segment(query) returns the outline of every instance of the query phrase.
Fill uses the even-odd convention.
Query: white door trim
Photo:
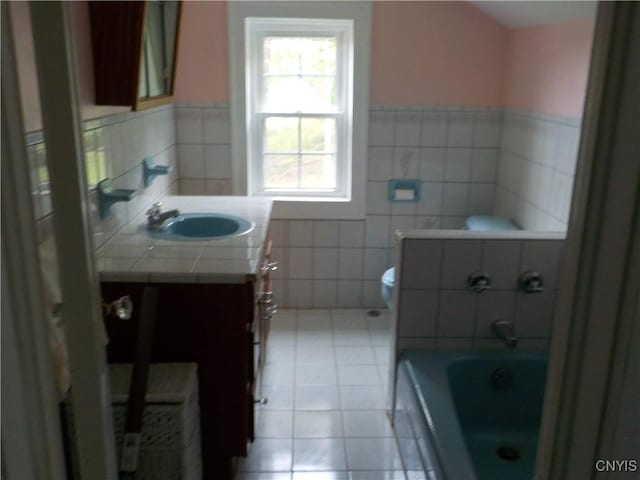
[[[2,222],[0,247],[1,257],[2,390],[2,465],[9,479],[39,479],[66,480],[59,415],[57,387],[53,360],[49,343],[49,330],[43,302],[40,268],[31,194],[29,164],[26,153],[12,31],[7,2],[1,4],[1,127],[2,131],[1,154],[1,208]]]
[[[68,2],[31,2],[31,8],[35,53],[51,187],[54,222],[63,304],[62,312],[70,362],[76,443],[81,477],[87,479],[104,480],[117,478],[115,447],[111,409],[111,400],[105,349],[105,338],[100,307],[99,282],[96,269],[94,245],[89,220],[89,201],[86,180],[81,122],[78,106],[74,62],[70,36]]]
[[[635,382],[626,366],[640,346],[631,341],[637,316],[637,303],[640,290],[640,266],[638,248],[640,217],[640,139],[637,128],[640,123],[640,67],[640,8],[636,2],[602,2],[599,7],[584,121],[561,286],[555,315],[544,413],[539,445],[536,478],[557,480],[602,478],[595,468],[595,461],[603,456],[620,454],[606,441],[616,437],[620,415],[632,415],[619,409],[625,383]]]

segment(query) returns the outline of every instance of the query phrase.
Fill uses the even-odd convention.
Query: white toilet
[[[467,218],[465,222],[465,230],[481,231],[518,230],[518,227],[513,224],[510,220],[503,217],[495,216],[475,215]],[[384,302],[388,309],[391,310],[393,306],[393,291],[395,284],[395,267],[392,267],[385,271],[381,278],[381,295]]]

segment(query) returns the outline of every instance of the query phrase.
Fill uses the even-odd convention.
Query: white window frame
[[[246,55],[248,59],[246,74],[246,98],[248,139],[256,139],[248,144],[248,182],[250,194],[258,196],[271,196],[287,202],[292,197],[307,197],[311,200],[321,201],[332,200],[347,200],[351,197],[349,179],[351,167],[352,109],[353,85],[353,20],[343,20],[276,18],[249,17],[245,19],[245,35]],[[336,68],[335,77],[336,103],[335,108],[322,112],[318,111],[314,112],[268,111],[260,104],[263,99],[264,86],[263,81],[264,49],[264,39],[269,36],[314,37],[336,38]],[[285,189],[264,190],[264,162],[262,150],[265,118],[274,116],[299,118],[330,117],[336,119],[336,191]]]
[[[353,25],[353,57],[350,68],[344,72],[352,76],[354,88],[348,89],[351,96],[346,103],[350,110],[345,112],[352,124],[352,134],[336,140],[346,148],[345,169],[338,173],[338,181],[342,183],[335,193],[298,193],[294,196],[286,196],[270,193],[275,199],[273,217],[278,218],[317,218],[362,219],[365,215],[366,167],[368,124],[371,26],[371,2],[229,2],[228,7],[230,85],[233,173],[233,193],[239,195],[265,195],[254,187],[260,179],[249,165],[256,159],[257,153],[249,148],[250,144],[260,146],[260,139],[254,142],[248,142],[249,136],[255,139],[260,133],[254,122],[249,121],[251,98],[256,96],[251,91],[256,85],[248,85],[246,79],[247,71],[257,67],[258,58],[254,51],[261,46],[252,45],[246,28],[247,20],[268,25],[269,20],[277,20],[278,25],[284,25],[289,20],[292,32],[302,35],[313,35],[314,31],[327,32],[327,25],[334,24],[333,31],[345,20]],[[253,63],[244,61],[253,47]]]

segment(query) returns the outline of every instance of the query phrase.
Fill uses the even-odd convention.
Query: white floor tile
[[[345,444],[343,438],[333,438],[329,439],[294,439],[293,462],[293,470],[298,471],[346,470]]]
[[[291,471],[287,472],[241,472],[236,475],[235,480],[291,480]]]
[[[294,387],[291,385],[263,385],[258,394],[267,398],[267,403],[264,405],[258,405],[258,411],[263,410],[293,410]]]
[[[294,415],[294,438],[339,438],[343,436],[342,421],[340,411],[296,411]]]
[[[335,366],[332,364],[327,365],[323,364],[296,364],[295,381],[296,385],[337,385],[337,380]]]
[[[244,472],[248,471],[257,472],[280,472],[291,471],[292,467],[292,439],[261,439],[255,441],[251,447],[248,457],[239,459],[238,470]]]
[[[271,331],[284,330],[295,330],[296,326],[296,321],[295,312],[289,311],[282,312],[284,311],[279,310],[277,314],[271,319],[270,327]]]
[[[382,313],[377,317],[368,316],[367,321],[369,329],[376,330],[390,330],[391,326],[391,319],[389,313]]]
[[[348,330],[334,330],[334,342],[335,346],[371,346],[371,340],[368,334],[368,330],[358,330],[350,329]]]
[[[340,405],[338,389],[335,385],[331,386],[326,386],[297,385],[295,388],[295,395],[294,404],[295,410],[336,410],[340,409]]]
[[[367,323],[366,318],[362,311],[357,310],[347,313],[338,313],[334,311],[332,314],[332,318],[333,328],[337,330],[362,330],[367,328]]]
[[[325,310],[321,310],[325,313],[303,314],[299,314],[297,321],[297,330],[330,330],[332,326],[330,314]]]
[[[293,364],[295,361],[295,346],[291,345],[278,345],[280,344],[272,345],[269,343],[267,348],[266,357],[266,364]]]
[[[433,477],[428,477],[427,474],[426,475],[424,471],[407,471],[407,480],[427,480]],[[435,474],[434,477],[432,478],[435,478]]]
[[[381,410],[375,410],[371,411],[343,411],[344,437],[392,437],[393,433],[385,411]]]
[[[348,464],[350,470],[398,470],[402,468],[401,461],[393,438],[347,438],[345,441],[347,449]]]
[[[336,471],[317,471],[313,472],[293,472],[293,480],[349,480],[349,473],[345,471],[340,472]]]
[[[334,350],[332,346],[322,345],[301,345],[296,346],[296,364],[335,364],[334,354]]]
[[[391,359],[390,354],[390,347],[386,346],[383,347],[377,346],[374,347],[375,359],[377,364],[389,364]]]
[[[300,330],[297,332],[296,343],[299,346],[329,346],[333,345],[333,336],[331,330]]]
[[[382,410],[386,409],[386,400],[383,391],[380,386],[339,386],[341,406],[345,410]]]
[[[257,412],[255,422],[256,438],[291,438],[293,430],[293,411],[262,410]]]
[[[263,370],[262,381],[263,385],[294,385],[294,375],[295,369],[293,364],[289,365],[266,365]]]
[[[405,480],[405,476],[404,472],[400,470],[394,471],[363,471],[351,472],[351,480]]]
[[[274,330],[270,331],[268,341],[269,346],[294,346],[296,343],[296,334],[295,330],[291,329],[285,330]]]
[[[359,347],[355,347],[335,347],[336,361],[339,365],[351,365],[374,364],[376,363],[373,349],[369,346]]]
[[[338,381],[341,386],[354,385],[380,385],[381,382],[376,365],[338,365]]]
[[[390,347],[391,343],[391,335],[389,331],[385,330],[371,330],[369,331],[371,339],[372,346]]]

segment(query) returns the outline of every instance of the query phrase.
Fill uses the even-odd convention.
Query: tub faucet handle
[[[535,271],[527,271],[522,273],[519,279],[519,283],[520,287],[524,292],[529,293],[540,293],[544,291],[543,277],[539,272]]]
[[[483,272],[475,271],[470,274],[467,280],[467,287],[468,289],[477,293],[482,293],[482,292],[491,288],[491,280],[489,274]]]

